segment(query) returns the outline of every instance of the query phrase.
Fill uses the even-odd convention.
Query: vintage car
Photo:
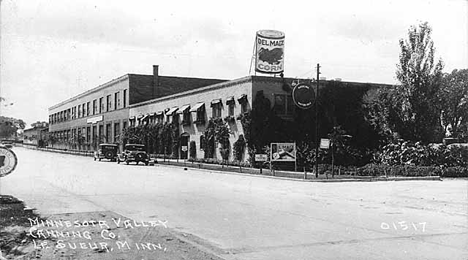
[[[99,144],[99,148],[98,150],[94,152],[94,160],[98,159],[100,161],[103,159],[107,159],[111,161],[116,161],[119,150],[119,146],[116,144],[109,144],[105,143],[103,144]]]
[[[8,140],[2,140],[1,143],[2,147],[9,148],[9,149],[13,148],[13,142]]]
[[[128,164],[131,162],[136,162],[137,165],[140,162],[146,163],[144,164],[147,165],[149,164],[149,157],[145,150],[145,146],[141,144],[126,144],[122,153],[118,155],[117,162],[117,163],[124,162]]]

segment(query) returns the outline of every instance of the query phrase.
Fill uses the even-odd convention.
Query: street
[[[196,243],[226,259],[411,259],[468,259],[468,180],[376,182],[346,182],[328,183],[291,181],[237,174],[231,174],[164,166],[128,165],[105,161],[101,162],[85,157],[37,151],[19,147],[13,147],[19,161],[16,171],[0,180],[0,193],[16,196],[43,215],[82,212],[111,211],[138,221],[147,221],[155,218],[166,220],[168,227],[185,234]]]

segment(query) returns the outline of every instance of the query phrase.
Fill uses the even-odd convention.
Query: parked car
[[[9,149],[13,148],[13,143],[12,141],[4,140],[2,142],[1,140],[1,145],[6,148],[10,148]]]
[[[109,144],[103,143],[105,144],[99,144],[99,148],[98,150],[94,152],[94,160],[99,159],[97,160],[101,161],[101,159],[107,159],[111,161],[116,161],[119,150],[119,146],[116,144]]]
[[[145,146],[141,144],[126,144],[122,153],[118,155],[117,162],[117,163],[124,162],[128,164],[131,162],[136,162],[137,165],[140,162],[146,163],[144,164],[147,165],[149,164],[149,156],[146,152],[145,150]]]

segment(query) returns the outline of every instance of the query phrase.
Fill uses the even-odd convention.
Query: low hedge
[[[430,176],[453,177],[468,177],[468,169],[464,167],[457,166],[451,167],[427,166],[401,165],[395,165],[393,166],[381,164],[369,164],[358,168],[355,175],[362,176],[385,176],[387,173],[387,176],[400,176],[411,177]]]
[[[250,167],[250,163],[249,162],[231,161],[225,161],[217,159],[211,158],[191,158],[187,161],[197,163],[214,164],[227,165],[231,166]]]

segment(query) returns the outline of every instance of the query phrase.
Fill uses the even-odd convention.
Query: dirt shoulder
[[[209,249],[204,249],[191,241],[190,236],[178,233],[167,227],[167,221],[156,219],[142,221],[129,219],[110,211],[51,215],[44,218],[30,211],[24,209],[24,204],[14,198],[4,199],[5,195],[1,195],[0,214],[0,249],[3,255],[0,259],[54,259],[67,260],[84,259],[91,260],[160,259],[183,259],[204,260],[209,259],[218,260],[222,259]],[[11,202],[3,203],[10,200]]]

